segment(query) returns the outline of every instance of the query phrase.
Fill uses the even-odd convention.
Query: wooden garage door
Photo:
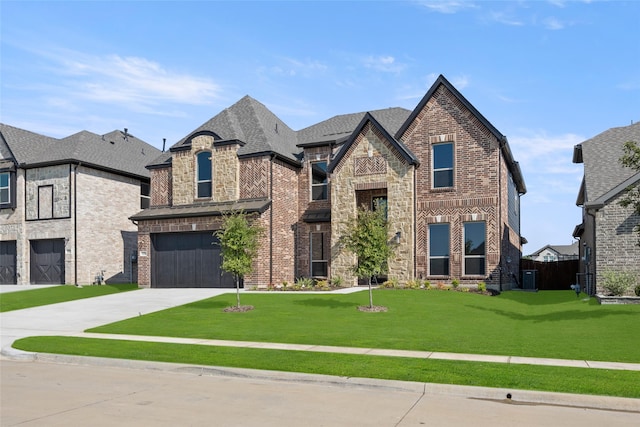
[[[30,282],[33,284],[65,284],[64,254],[64,239],[51,239],[49,240],[31,240],[31,246],[30,269]]]
[[[16,267],[16,241],[0,241],[0,284],[17,284]]]
[[[227,288],[234,287],[235,283],[232,275],[224,273],[221,269],[221,252],[219,242],[210,231],[206,233],[169,233],[155,234],[151,236],[152,245],[151,286],[155,288]]]

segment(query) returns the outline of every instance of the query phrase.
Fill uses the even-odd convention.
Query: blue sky
[[[54,137],[64,137],[84,129],[100,134],[127,127],[134,135],[160,148],[165,137],[169,146],[246,94],[263,103],[295,131],[336,115],[392,107],[413,108],[441,73],[508,139],[515,158],[520,162],[528,192],[522,199],[522,234],[530,242],[522,249],[526,255],[548,244],[571,244],[573,229],[581,220],[580,210],[575,204],[583,169],[571,162],[573,146],[612,127],[625,126],[640,119],[640,1],[387,1],[325,2],[119,1],[1,1],[0,6],[0,122]]]

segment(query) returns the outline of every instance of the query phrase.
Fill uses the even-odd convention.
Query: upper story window
[[[197,154],[197,198],[210,198],[212,195],[212,167],[211,152],[205,151]]]
[[[486,224],[483,222],[466,222],[464,225],[464,275],[485,275],[486,269],[486,263],[485,259],[486,255]]]
[[[449,142],[450,143],[434,144],[432,147],[433,169],[433,188],[444,188],[453,187],[454,183],[454,166],[453,143]]]
[[[328,199],[328,186],[327,165],[327,161],[319,161],[315,162],[310,162],[312,179],[311,188],[311,198],[313,201],[326,200]]]
[[[142,209],[146,209],[150,207],[150,184],[145,182],[141,182],[140,185],[140,208]]]
[[[15,184],[14,181],[14,176],[12,172],[0,172],[0,208],[10,208],[15,207],[15,200],[13,188]]]

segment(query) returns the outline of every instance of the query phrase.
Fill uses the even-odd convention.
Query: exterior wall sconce
[[[401,236],[401,232],[399,231],[395,233],[394,240],[395,244],[399,244],[400,242]]]

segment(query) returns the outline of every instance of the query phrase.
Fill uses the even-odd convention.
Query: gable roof
[[[281,120],[261,103],[247,95],[209,120],[171,147],[171,151],[188,148],[194,135],[204,132],[210,132],[222,140],[236,140],[246,144],[238,149],[238,156],[241,157],[274,153],[289,161],[298,162],[297,154],[300,150],[296,147],[297,141],[296,133],[292,130]]]
[[[598,207],[603,205],[626,188],[640,181],[640,172],[623,166],[619,160],[624,154],[623,146],[625,142],[632,141],[640,144],[640,122],[628,126],[612,128],[599,134],[594,137],[575,146],[573,163],[584,163],[584,176],[578,199],[578,205],[583,203],[587,206]]]
[[[340,162],[363,129],[369,122],[382,133],[383,137],[391,144],[406,162],[412,165],[419,165],[419,161],[411,151],[401,142],[397,140],[386,131],[381,125],[370,113],[366,113],[347,141],[340,149],[328,167],[328,172],[331,173]]]
[[[0,124],[0,136],[11,152],[16,164],[23,168],[29,168],[68,163],[79,163],[120,174],[149,178],[149,173],[144,166],[157,157],[162,152],[154,147],[128,133],[116,130],[104,135],[98,135],[87,131],[83,131],[61,139],[52,138],[4,124]]]
[[[341,115],[338,115],[303,129],[297,132],[299,147],[307,147],[317,145],[325,145],[332,142],[339,143],[347,139],[361,123],[365,115],[368,114],[375,118],[381,125],[391,133],[394,134],[406,120],[412,111],[403,108],[396,107],[385,109]]]
[[[544,250],[548,249],[554,252],[559,255],[570,256],[575,256],[579,255],[579,242],[575,242],[570,245],[546,245],[533,253],[529,256],[537,256],[541,254]]]
[[[526,193],[526,187],[522,173],[518,163],[514,159],[506,137],[495,128],[443,75],[440,75],[403,124],[395,134],[396,139],[401,139],[403,135],[436,92],[441,85],[445,87],[490,133],[498,140],[508,168],[511,173],[518,192],[522,194]]]

